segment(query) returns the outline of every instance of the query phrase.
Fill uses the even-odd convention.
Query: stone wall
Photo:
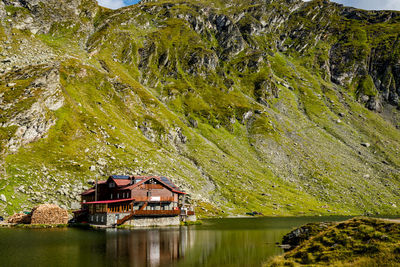
[[[180,221],[179,216],[175,216],[173,217],[167,217],[147,218],[134,218],[125,222],[125,225],[128,225],[136,227],[160,226],[180,225]]]
[[[90,224],[101,225],[106,225],[107,219],[107,214],[103,213],[99,213],[97,214],[89,215],[88,219]]]
[[[121,219],[130,214],[128,213],[113,213],[109,214],[103,213],[97,213],[99,214],[89,215],[89,223],[97,225],[105,225],[110,226],[116,223],[118,219]]]
[[[186,221],[193,221],[191,222],[197,221],[197,219],[196,215],[189,215],[188,217],[187,215]]]

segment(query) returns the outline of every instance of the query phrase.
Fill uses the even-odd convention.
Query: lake
[[[203,221],[203,225],[184,227],[149,228],[127,230],[123,229],[87,230],[73,228],[55,229],[20,229],[0,228],[0,266],[6,266],[139,266],[214,266],[259,266],[271,257],[283,253],[282,249],[276,246],[275,242],[280,242],[283,236],[294,228],[309,222],[334,221],[341,221],[350,217],[336,217],[332,217],[238,218],[210,219]]]

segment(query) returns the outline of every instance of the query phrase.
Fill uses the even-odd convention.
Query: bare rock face
[[[97,15],[98,7],[96,1],[92,0],[68,0],[64,1],[50,0],[3,0],[1,4],[24,8],[30,12],[13,14],[10,19],[15,28],[25,30],[25,29],[29,30],[33,33],[49,33],[54,23],[65,23],[69,24],[80,23],[80,19],[83,18],[91,20]],[[88,27],[82,24],[84,31],[88,30],[89,24],[87,24]]]
[[[5,7],[4,3],[2,2],[0,2],[0,18],[4,18],[6,14]]]
[[[1,125],[3,127],[17,126],[18,128],[8,142],[7,146],[10,152],[16,152],[20,146],[33,142],[44,137],[52,126],[56,123],[56,119],[52,116],[52,112],[57,110],[64,105],[64,98],[62,94],[59,78],[59,70],[55,67],[49,69],[43,73],[28,86],[25,90],[27,93],[36,98],[34,103],[26,109],[16,111],[15,113],[10,116],[9,120]],[[1,107],[4,109],[10,108],[11,103],[2,103]],[[17,102],[20,99],[16,99]]]
[[[45,204],[35,207],[32,211],[31,224],[67,224],[68,222],[68,212],[57,205],[53,204]]]

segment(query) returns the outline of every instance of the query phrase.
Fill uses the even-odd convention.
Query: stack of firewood
[[[35,207],[32,211],[31,224],[67,224],[68,222],[68,212],[65,210],[54,204],[45,204]]]
[[[32,209],[32,212],[28,214],[20,213],[15,214],[8,218],[7,223],[16,224],[49,224],[47,225],[56,224],[67,224],[69,219],[67,211],[61,208],[57,205],[51,204],[42,204]]]
[[[7,219],[7,223],[20,224],[30,224],[31,222],[31,216],[30,214],[18,213],[13,215]]]

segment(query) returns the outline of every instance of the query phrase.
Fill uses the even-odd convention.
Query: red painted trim
[[[133,198],[129,198],[131,199],[126,199],[110,200],[97,201],[87,202],[82,202],[83,206],[85,204],[101,204],[116,203],[130,201],[136,200]]]

